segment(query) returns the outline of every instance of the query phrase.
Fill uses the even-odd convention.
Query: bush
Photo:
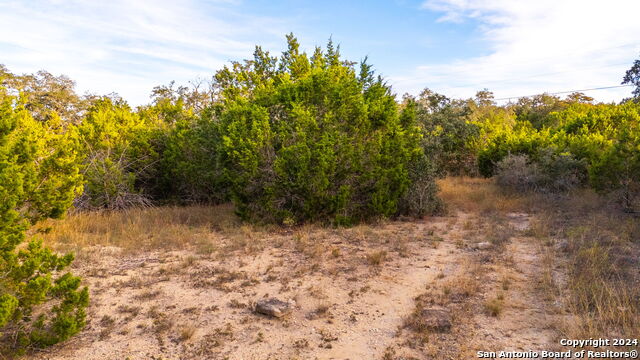
[[[434,180],[437,174],[435,167],[425,155],[410,164],[409,175],[411,184],[407,192],[404,196],[400,204],[401,213],[416,217],[422,217],[426,215],[430,215],[443,213],[445,209],[445,205],[438,196],[438,186]]]
[[[567,192],[585,184],[586,178],[586,167],[583,162],[575,159],[569,154],[554,154],[550,149],[546,149],[538,162],[532,162],[528,155],[508,155],[496,165],[496,180],[499,185],[520,191],[545,192],[559,193],[560,192]]]
[[[478,163],[480,172],[487,177],[493,175],[498,164],[510,154],[526,155],[526,161],[510,159],[504,163],[499,171],[499,180],[508,186],[554,192],[568,191],[589,181],[590,185],[600,192],[616,194],[626,211],[637,211],[640,194],[640,163],[638,155],[640,148],[640,104],[629,102],[618,104],[592,104],[581,101],[573,101],[563,105],[561,111],[553,111],[537,119],[540,128],[533,128],[527,117],[517,119],[517,125],[510,129],[506,128],[493,134],[479,152]]]
[[[45,122],[35,121],[24,107],[22,100],[10,96],[0,87],[0,200],[0,285],[0,354],[10,356],[30,348],[47,346],[66,339],[79,331],[84,326],[85,310],[88,303],[88,293],[86,288],[80,289],[80,279],[62,271],[73,261],[73,255],[58,256],[42,246],[38,240],[31,240],[26,247],[21,245],[25,239],[25,232],[31,224],[44,218],[63,216],[75,197],[81,191],[77,138],[73,127],[64,127],[58,116],[50,113]]]
[[[186,117],[179,120],[167,134],[160,164],[161,193],[160,198],[182,203],[207,203],[218,204],[229,200],[229,183],[224,175],[222,152],[222,142],[219,123],[211,110],[207,110],[198,116]]]
[[[86,182],[85,191],[75,204],[80,209],[121,209],[134,206],[148,206],[151,202],[152,192],[156,182],[159,159],[159,140],[163,135],[162,125],[156,118],[143,116],[132,111],[124,101],[118,99],[102,98],[94,103],[78,128],[83,144],[82,151],[85,155],[83,170]]]
[[[543,175],[541,188],[547,191],[556,193],[561,192],[567,192],[582,186],[586,185],[587,179],[587,167],[585,161],[576,159],[571,153],[566,153],[556,154],[552,149],[544,149],[540,158],[539,163]]]
[[[478,153],[478,165],[480,174],[486,177],[490,177],[494,175],[498,163],[510,154],[517,154],[526,155],[531,160],[536,160],[542,149],[546,148],[552,145],[551,136],[548,129],[537,131],[531,127],[529,123],[525,123],[508,130],[497,130]]]
[[[420,154],[419,131],[412,117],[400,119],[394,97],[381,78],[375,79],[369,65],[362,62],[358,76],[351,63],[340,60],[338,52],[330,42],[325,53],[318,48],[311,57],[300,51],[297,40],[289,34],[287,51],[277,59],[257,48],[253,60],[234,64],[231,69],[226,67],[215,76],[223,98],[223,105],[219,108],[226,173],[231,184],[232,196],[241,217],[258,221],[297,223],[309,220],[330,220],[337,224],[348,224],[373,218],[393,216],[399,211],[400,201],[410,187],[409,166]]]
[[[629,212],[639,211],[640,201],[640,124],[636,121],[620,131],[613,145],[602,153],[599,159],[595,161],[590,170],[590,178],[591,182],[596,189],[603,192],[613,192],[617,194],[624,209]]]
[[[521,192],[528,191],[536,191],[541,181],[541,175],[537,165],[529,163],[529,157],[526,155],[512,155],[510,154],[500,161],[496,167],[496,181],[501,186],[513,189]]]
[[[469,110],[464,101],[453,101],[444,96],[425,89],[417,100],[411,97],[405,97],[403,113],[414,113],[417,121],[423,133],[422,146],[440,176],[453,175],[473,175],[477,173],[476,166],[476,155],[477,151],[474,147],[474,143],[479,135],[479,129],[477,125],[468,121]]]
[[[86,183],[83,194],[75,200],[76,208],[85,209],[102,209],[113,210],[124,209],[132,207],[147,207],[151,205],[151,199],[135,187],[137,176],[135,163],[131,163],[129,159],[125,156],[113,157],[109,151],[101,151],[91,154],[91,158],[85,161],[85,170],[84,179]]]

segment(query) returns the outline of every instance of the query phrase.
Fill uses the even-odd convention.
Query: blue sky
[[[634,60],[640,57],[640,23],[635,19],[640,10],[640,1],[632,0],[424,0],[348,1],[148,0],[74,1],[66,0],[0,0],[0,63],[19,74],[44,69],[56,74],[65,74],[75,80],[79,91],[100,94],[116,92],[135,105],[147,102],[152,87],[174,80],[178,83],[207,78],[229,61],[250,57],[256,43],[277,54],[285,47],[284,34],[293,32],[309,52],[317,45],[324,45],[330,36],[339,44],[346,58],[357,61],[367,56],[378,72],[384,75],[399,95],[406,92],[414,94],[427,87],[453,97],[468,97],[484,87],[494,91],[496,98],[616,85]],[[601,101],[616,101],[630,95],[631,88],[586,92]]]

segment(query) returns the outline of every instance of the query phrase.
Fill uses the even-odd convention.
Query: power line
[[[608,89],[626,87],[633,86],[635,85],[618,85],[616,86],[610,86],[600,87],[585,89],[570,90],[550,93],[546,92],[544,94],[550,95],[567,94],[565,93],[583,92],[588,91]],[[509,97],[494,99],[495,101],[504,100],[508,100],[528,97],[532,97],[541,94],[536,94],[532,95],[520,96]]]
[[[508,84],[524,81],[523,80],[547,76],[555,75],[578,72],[582,72],[586,70],[590,70],[601,69],[619,66],[628,65],[633,62],[626,61],[628,62],[612,64],[593,66],[572,68],[571,70],[560,71],[547,73],[542,73],[515,78],[509,78],[509,80],[497,80],[482,82],[473,83],[469,83],[461,85],[452,86],[451,89],[474,87],[481,87],[484,85],[491,84],[495,85]],[[483,87],[488,88],[488,85]]]
[[[576,54],[586,55],[594,53],[602,53],[606,50],[608,50],[629,47],[640,48],[640,43],[636,42],[632,43],[629,43],[617,46],[595,49],[591,49],[583,52],[577,51],[573,51],[565,53],[557,53],[552,56],[537,58],[528,61],[512,62],[510,64],[515,64],[523,66],[543,63],[550,60],[556,60],[560,57],[571,57],[571,55],[578,55]],[[446,72],[446,76],[455,75],[461,75],[468,74],[468,70],[461,71],[456,71]],[[589,58],[594,61],[598,58]],[[605,65],[605,67],[614,66],[612,65]],[[425,66],[425,68],[429,69],[429,66]],[[634,62],[631,59],[629,63]],[[437,64],[438,66],[443,64]],[[483,70],[481,67],[480,71]],[[635,52],[637,49],[634,49]],[[486,57],[491,55],[487,55]],[[454,65],[456,64],[454,61]],[[493,65],[489,65],[488,67]]]

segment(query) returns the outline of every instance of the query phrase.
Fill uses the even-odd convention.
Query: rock
[[[423,309],[420,315],[421,317],[421,326],[431,331],[438,332],[448,332],[452,325],[452,319],[450,311],[446,309],[428,308],[430,309]]]
[[[268,299],[263,299],[258,301],[255,306],[255,312],[258,313],[278,318],[280,318],[290,313],[292,307],[289,302],[285,302],[275,298],[270,298]]]
[[[493,245],[489,242],[481,242],[473,245],[473,248],[479,250],[486,250],[491,248],[492,246]]]

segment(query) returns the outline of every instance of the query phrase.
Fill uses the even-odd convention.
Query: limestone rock
[[[282,301],[273,297],[268,299],[263,299],[258,301],[255,306],[255,312],[258,313],[278,318],[280,318],[286,315],[291,312],[292,305],[288,302]]]
[[[493,245],[489,242],[481,242],[473,245],[473,248],[479,250],[486,250],[491,248],[492,246]]]

